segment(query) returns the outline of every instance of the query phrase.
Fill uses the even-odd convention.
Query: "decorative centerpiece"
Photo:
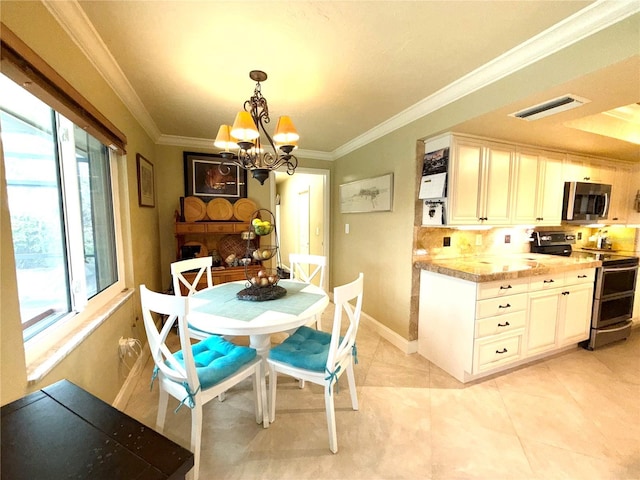
[[[249,232],[242,237],[247,239],[247,250],[245,256],[257,263],[268,262],[277,254],[279,247],[277,233],[275,226],[275,218],[272,212],[266,209],[258,209],[252,213]],[[258,301],[272,300],[283,297],[287,290],[277,284],[280,279],[276,268],[265,266],[259,269],[257,273],[251,273],[245,264],[245,273],[247,280],[246,288],[237,293],[237,298],[241,300]],[[275,240],[273,245],[261,245],[252,243],[250,239],[256,236],[260,238],[270,236],[273,232]]]

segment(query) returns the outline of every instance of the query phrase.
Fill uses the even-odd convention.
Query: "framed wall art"
[[[223,197],[233,203],[240,198],[247,198],[247,171],[235,165],[228,165],[230,172],[226,174],[221,173],[219,168],[224,159],[220,155],[191,152],[183,152],[184,168],[185,196],[196,196],[206,202],[214,198]]]
[[[376,212],[391,211],[393,204],[393,173],[356,181],[340,185],[340,209],[341,213],[353,213]]]
[[[152,163],[140,154],[136,154],[137,166],[137,174],[138,192],[139,206],[146,207],[155,207],[155,190],[154,167]]]

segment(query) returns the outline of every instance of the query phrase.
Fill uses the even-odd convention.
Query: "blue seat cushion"
[[[331,338],[331,334],[313,329],[309,327],[303,326],[299,328],[281,344],[271,349],[269,357],[274,360],[279,362],[288,364],[298,368],[316,371],[324,371],[326,366]]]
[[[192,349],[198,378],[202,389],[206,389],[218,383],[233,374],[244,365],[252,360],[256,357],[256,350],[249,347],[235,345],[221,337],[215,335],[192,345]],[[184,367],[184,359],[182,351],[178,351],[173,355]]]

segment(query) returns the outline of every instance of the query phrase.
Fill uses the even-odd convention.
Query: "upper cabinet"
[[[563,163],[565,155],[557,153],[522,147],[518,147],[516,154],[516,167],[514,177],[514,191],[512,224],[537,225],[559,225],[561,221],[564,183],[562,176]]]
[[[574,181],[596,183],[612,184],[615,176],[615,166],[598,162],[591,158],[568,154],[564,168],[564,177],[565,181]]]
[[[621,166],[616,166],[615,169],[614,179],[611,183],[612,185],[611,200],[608,218],[606,221],[602,221],[599,223],[620,224],[625,224],[630,221],[631,209],[627,206],[632,195],[631,189],[633,174],[631,167]],[[636,179],[636,184],[640,185],[637,178]]]
[[[495,226],[525,225],[538,226],[561,226],[564,189],[564,183],[570,181],[601,183],[612,185],[608,219],[598,222],[605,224],[624,224],[638,221],[639,215],[635,214],[630,199],[640,192],[640,170],[624,163],[617,163],[607,160],[506,143],[467,135],[450,133],[425,141],[425,152],[432,155],[429,160],[433,165],[446,170],[446,198],[433,198],[423,202],[423,225],[434,217],[431,212],[444,212],[441,219],[436,215],[438,221],[427,225],[468,226],[480,225]],[[429,155],[425,155],[425,166]]]
[[[515,162],[515,147],[511,145],[477,140],[454,136],[452,142],[449,169],[449,200],[448,225],[472,225],[476,224],[503,225],[510,225],[511,217],[512,176]]]

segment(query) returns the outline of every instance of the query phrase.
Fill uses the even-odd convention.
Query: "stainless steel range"
[[[635,290],[637,278],[639,260],[637,256],[616,254],[609,250],[593,249],[573,250],[576,240],[574,234],[563,232],[533,232],[531,242],[531,252],[536,253],[591,258],[602,262],[602,266],[596,269],[593,307],[590,339],[580,345],[591,350],[616,341],[625,339],[630,335]]]

